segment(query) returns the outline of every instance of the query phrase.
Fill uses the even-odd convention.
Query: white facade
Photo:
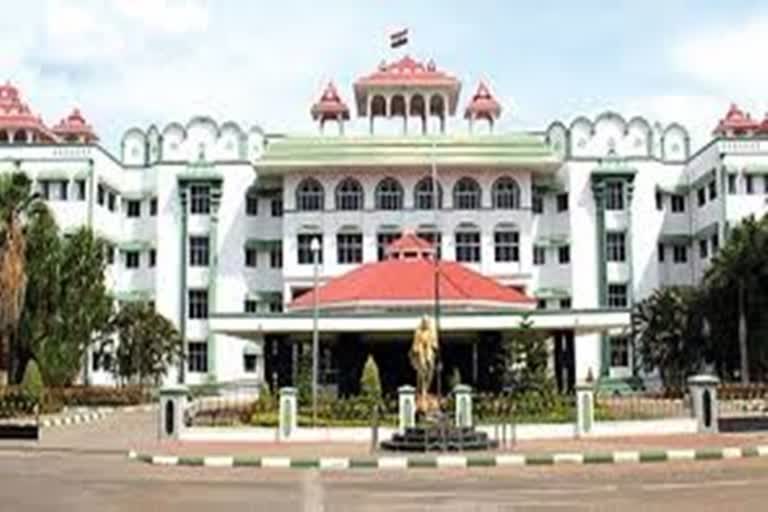
[[[313,264],[299,263],[298,238],[302,234],[322,235],[323,262],[319,267],[320,283],[353,269],[358,263],[339,263],[337,256],[338,233],[362,234],[362,263],[378,260],[377,235],[394,231],[440,232],[442,259],[457,259],[456,233],[479,233],[479,260],[466,262],[471,268],[539,299],[541,308],[559,310],[551,327],[574,330],[576,379],[584,379],[589,372],[615,378],[631,376],[632,355],[629,349],[606,347],[604,333],[626,329],[629,316],[601,318],[613,309],[624,311],[659,286],[696,283],[732,225],[748,214],[763,215],[768,199],[768,138],[716,138],[693,154],[684,127],[652,125],[640,116],[628,120],[612,112],[593,119],[579,118],[566,125],[556,121],[544,132],[531,134],[549,147],[557,164],[544,172],[521,165],[491,166],[447,166],[436,169],[444,196],[440,213],[416,208],[415,185],[431,173],[429,166],[373,164],[362,166],[315,169],[311,166],[263,173],[262,157],[272,139],[256,126],[249,129],[199,116],[188,123],[126,131],[118,158],[97,144],[0,143],[0,172],[24,171],[48,197],[48,203],[63,231],[87,224],[116,247],[116,256],[108,271],[108,281],[118,300],[152,300],[157,310],[181,328],[188,343],[189,358],[184,382],[264,380],[264,336],[270,328],[306,332],[306,323],[278,313],[296,292],[312,286]],[[338,183],[351,176],[363,190],[363,208],[344,212],[335,206]],[[317,179],[323,189],[324,203],[321,211],[302,211],[297,204],[297,189],[305,178]],[[402,206],[396,210],[377,209],[376,188],[385,177],[397,180],[402,190]],[[502,177],[512,178],[519,188],[519,203],[509,210],[493,207],[494,184]],[[453,201],[456,184],[464,178],[474,179],[482,192],[479,206],[463,210]],[[496,232],[517,232],[518,254],[516,261],[496,261]],[[211,318],[189,318],[190,289],[206,295]],[[190,247],[195,236],[209,239],[208,264],[191,265]],[[446,325],[474,329],[515,327],[486,320],[466,323],[448,319]],[[193,186],[211,205],[209,213],[195,214]],[[110,376],[96,365],[89,374],[94,383],[108,383]],[[343,331],[346,327],[324,318],[323,331]],[[378,320],[381,330],[403,328],[394,317],[391,324]],[[541,328],[549,327],[545,311],[538,321]],[[591,310],[595,314],[579,323],[580,315]],[[534,193],[541,197],[541,211],[535,206]],[[185,216],[180,196],[187,190]],[[371,324],[352,323],[357,329]]]

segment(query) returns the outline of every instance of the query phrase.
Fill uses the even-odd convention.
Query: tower
[[[320,98],[311,108],[311,113],[313,120],[318,121],[320,132],[323,133],[325,122],[332,119],[338,123],[340,135],[344,133],[344,122],[350,119],[350,115],[348,106],[341,99],[333,82],[329,82]]]

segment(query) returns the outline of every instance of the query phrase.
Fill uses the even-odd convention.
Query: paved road
[[[331,472],[234,468],[174,467],[152,466],[128,460],[123,453],[128,447],[154,438],[152,414],[114,416],[96,424],[72,426],[46,431],[41,446],[51,451],[21,449],[18,445],[0,444],[0,511],[45,511],[78,510],[89,511],[182,510],[189,512],[208,510],[325,511],[513,511],[590,511],[637,510],[686,512],[713,510],[764,511],[768,502],[768,459],[591,466],[496,468],[464,470],[418,470],[381,472],[367,471]]]

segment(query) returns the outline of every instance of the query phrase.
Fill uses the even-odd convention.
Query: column
[[[179,283],[179,330],[182,342],[182,357],[180,363],[178,380],[179,384],[185,383],[186,373],[187,341],[186,336],[187,302],[187,261],[186,257],[187,251],[188,211],[188,191],[187,184],[180,182],[178,191],[181,214],[180,239],[180,255],[179,272],[180,276]]]
[[[592,430],[594,422],[594,384],[588,378],[586,381],[578,383],[576,387],[577,419],[577,423],[576,427],[577,437],[581,437],[590,434]]]
[[[455,423],[457,427],[472,427],[473,423],[472,408],[472,397],[471,393],[472,389],[469,385],[460,384],[454,387],[455,407]]]
[[[690,377],[687,381],[691,398],[692,406],[692,413],[697,422],[697,429],[699,433],[717,433],[719,429],[718,420],[718,407],[717,388],[720,380],[717,377],[709,375],[698,375]]]
[[[160,440],[180,440],[182,433],[186,427],[184,422],[188,389],[184,386],[172,386],[161,389],[159,395],[159,404],[160,408],[159,415],[158,436]]]
[[[409,385],[405,385],[398,388],[398,428],[400,433],[404,433],[407,428],[413,428],[415,425],[415,413],[416,409],[415,396],[415,388]]]
[[[209,302],[209,312],[216,312],[216,288],[218,265],[218,227],[219,217],[218,215],[222,196],[221,183],[211,183],[210,204],[211,208],[210,231],[209,236],[210,242],[210,259],[208,292]],[[217,374],[216,367],[216,356],[215,335],[209,333],[208,338],[208,375],[215,379]]]
[[[297,429],[297,392],[296,388],[290,387],[280,388],[279,409],[279,427],[278,436],[279,440],[285,440],[290,439]]]

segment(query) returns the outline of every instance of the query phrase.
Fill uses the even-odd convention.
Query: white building
[[[309,296],[295,300],[313,286],[312,238],[321,241],[322,262],[318,266],[322,377],[343,392],[354,390],[365,355],[373,352],[389,389],[410,377],[405,348],[420,314],[434,312],[435,291],[424,291],[423,259],[433,256],[416,241],[391,256],[409,260],[400,279],[374,266],[362,281],[358,272],[387,257],[387,245],[407,232],[437,242],[446,270],[440,282],[444,375],[459,367],[464,380],[480,388],[497,387],[492,362],[499,340],[517,327],[526,313],[537,328],[553,333],[552,367],[562,390],[593,373],[606,388],[625,389],[636,374],[629,334],[629,307],[659,286],[696,283],[732,225],[747,215],[764,213],[768,191],[768,119],[760,124],[732,106],[706,146],[692,152],[685,128],[607,112],[594,118],[552,123],[545,131],[495,134],[492,128],[502,109],[482,83],[464,110],[468,131],[446,134],[446,120],[459,110],[460,82],[434,65],[405,58],[380,67],[354,84],[355,107],[369,134],[355,135],[344,129],[351,113],[332,84],[310,111],[322,130],[315,136],[270,135],[258,127],[197,117],[184,124],[128,129],[122,139],[120,156],[108,153],[78,111],[51,129],[33,115],[11,85],[0,87],[0,172],[22,171],[33,179],[65,231],[85,223],[114,245],[108,279],[118,301],[147,300],[179,327],[186,341],[187,361],[169,378],[189,383],[266,381],[280,386],[295,380],[301,347],[314,331]],[[456,282],[454,261],[486,278]],[[88,373],[92,382],[109,382],[109,375],[94,358]],[[380,135],[376,125],[402,119],[401,135]],[[432,192],[433,172],[440,183],[437,213]],[[339,126],[331,135],[325,130],[328,120]]]

